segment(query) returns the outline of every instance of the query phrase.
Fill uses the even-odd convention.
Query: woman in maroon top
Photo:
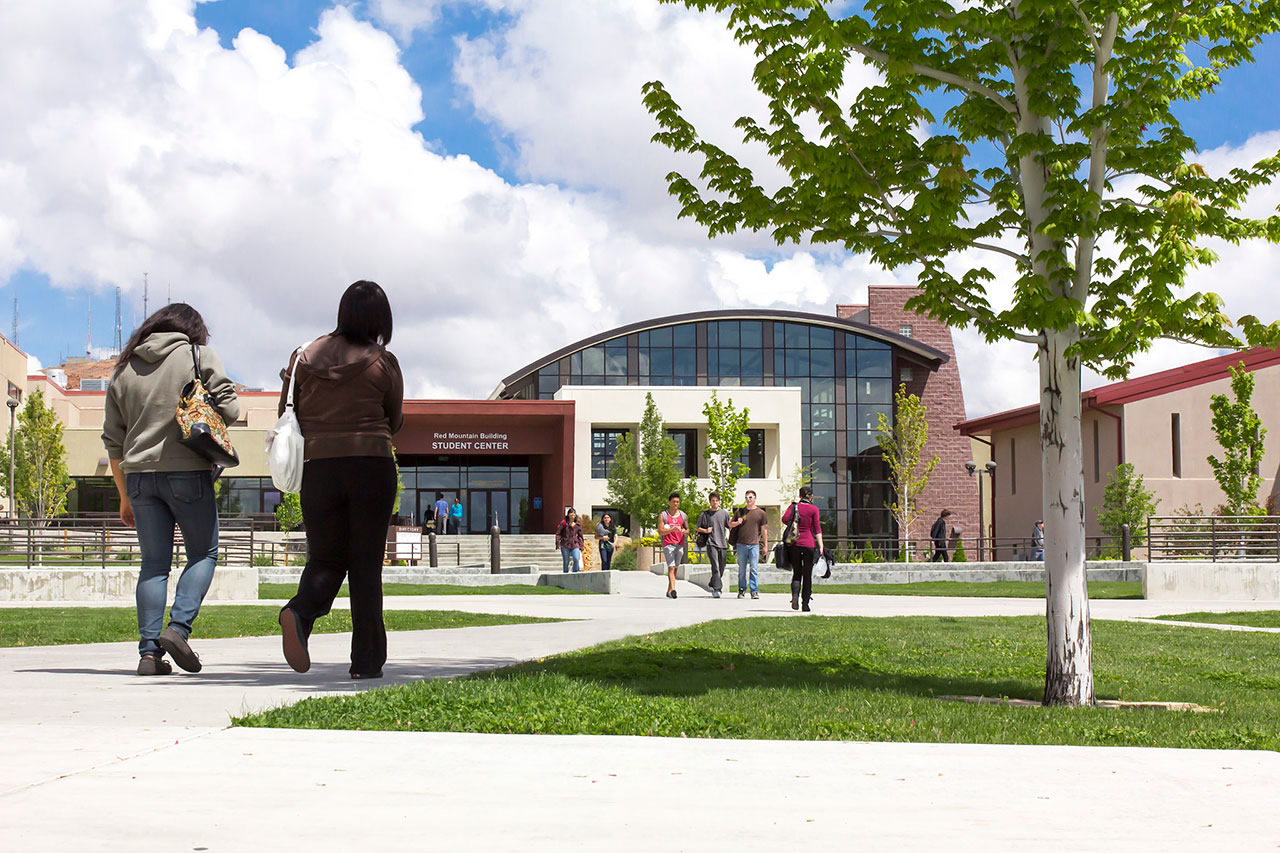
[[[793,610],[802,608],[804,612],[810,612],[810,602],[812,590],[812,572],[817,555],[823,551],[823,542],[819,511],[812,503],[813,488],[804,485],[799,492],[799,501],[788,507],[782,518],[783,525],[790,524],[795,510],[797,539],[794,545],[789,546],[790,563],[793,569],[791,606]]]

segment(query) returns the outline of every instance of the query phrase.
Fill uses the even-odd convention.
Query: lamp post
[[[984,500],[983,479],[984,475],[991,477],[994,485],[994,477],[997,465],[994,461],[986,462],[984,468],[980,470],[974,461],[967,461],[964,465],[970,476],[977,476],[979,504],[978,560],[982,563],[985,559],[985,545],[986,531],[984,513],[985,504]]]
[[[9,505],[9,515],[11,519],[16,517],[16,499],[14,491],[15,469],[15,446],[14,441],[15,413],[19,403],[13,396],[9,396],[6,403],[10,412],[10,423],[9,436],[10,452],[8,485]]]

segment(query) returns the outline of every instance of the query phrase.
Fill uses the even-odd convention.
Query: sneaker
[[[202,669],[202,665],[198,656],[190,647],[186,636],[172,625],[163,630],[158,639],[159,644],[173,659],[178,666],[187,672],[196,673]]]
[[[172,673],[172,667],[169,662],[158,656],[154,655],[141,655],[137,669],[137,675],[142,676],[167,675]]]
[[[307,672],[310,667],[310,660],[306,637],[303,631],[301,621],[297,614],[287,606],[280,611],[278,619],[282,632],[283,652],[286,660],[294,671],[301,673]]]
[[[737,598],[742,600],[745,596],[745,590],[739,589],[737,593]]]
[[[676,599],[678,597],[677,595],[677,591],[673,589],[674,590],[671,590],[669,594],[672,599]]]
[[[718,599],[722,596],[719,590],[711,590],[711,594],[713,598]]]
[[[758,599],[759,595],[757,591],[752,591],[750,595],[751,599]]]

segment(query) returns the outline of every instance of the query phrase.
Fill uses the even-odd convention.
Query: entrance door
[[[416,523],[420,525],[425,524],[426,520],[433,517],[437,491],[443,492],[445,501],[451,504],[458,494],[457,490],[443,489],[424,489],[418,491],[418,514]],[[444,523],[435,529],[438,534],[442,534],[446,532]]]
[[[469,491],[469,514],[466,520],[468,533],[480,534],[489,532],[496,512],[497,523],[501,533],[508,533],[510,529],[509,508],[510,501],[509,490],[495,490],[473,489]]]

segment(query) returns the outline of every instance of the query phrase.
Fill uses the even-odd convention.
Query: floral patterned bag
[[[221,416],[211,401],[201,379],[198,346],[192,345],[194,378],[183,387],[176,413],[176,419],[181,433],[180,444],[225,469],[239,465],[238,455],[230,440],[226,426]]]

